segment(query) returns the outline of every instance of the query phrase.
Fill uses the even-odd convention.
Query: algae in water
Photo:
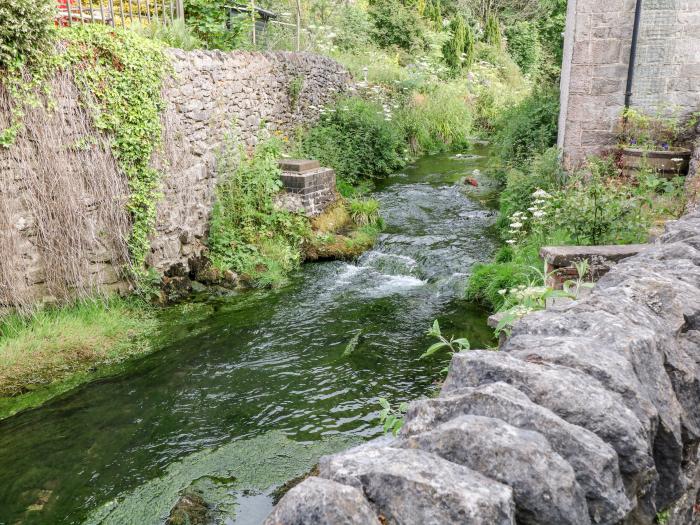
[[[170,465],[163,476],[153,479],[107,503],[92,513],[86,520],[86,524],[115,525],[136,524],[143,525],[163,523],[181,495],[187,490],[194,488],[214,509],[218,521],[234,517],[237,495],[250,491],[254,493],[268,490],[308,471],[318,460],[320,456],[344,449],[358,442],[358,438],[343,436],[333,436],[322,441],[302,443],[288,439],[281,431],[273,431],[248,440],[235,441],[217,448],[204,450],[190,455]]]

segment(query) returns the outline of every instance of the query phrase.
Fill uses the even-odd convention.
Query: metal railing
[[[113,27],[128,27],[135,23],[145,24],[156,22],[167,25],[179,18],[184,18],[184,9],[183,0],[58,0],[56,20],[59,25],[70,26],[74,24],[97,23],[109,24]]]

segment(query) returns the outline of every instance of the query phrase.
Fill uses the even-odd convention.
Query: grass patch
[[[13,408],[9,405],[23,407],[40,403],[91,377],[96,367],[115,364],[137,355],[144,354],[152,349],[148,337],[154,331],[157,321],[141,303],[119,299],[113,299],[108,301],[95,300],[85,301],[63,308],[48,308],[27,316],[9,314],[0,321],[0,396],[13,398],[16,403],[8,402],[0,403],[0,418]],[[48,386],[52,388],[43,392],[36,390]],[[15,396],[27,397],[21,400]]]

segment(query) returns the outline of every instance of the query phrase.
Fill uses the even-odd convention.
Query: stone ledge
[[[619,260],[588,297],[561,308],[533,313],[517,322],[501,352],[474,351],[456,354],[439,399],[411,402],[400,437],[383,439],[322,459],[320,477],[329,480],[328,494],[337,492],[332,482],[361,489],[360,508],[370,507],[381,522],[414,524],[431,523],[515,524],[652,524],[658,511],[669,510],[669,525],[699,523],[695,507],[700,489],[699,447],[700,433],[700,211],[666,225],[666,233],[639,253]],[[284,511],[318,494],[318,486],[304,487],[303,483],[294,494],[295,501],[281,502],[270,524],[302,523]],[[320,503],[328,516],[331,509],[346,505],[346,495],[330,496]],[[317,511],[304,516],[303,524],[326,523]],[[505,503],[503,486],[513,490],[509,505]],[[368,520],[350,517],[344,523],[360,525]],[[458,512],[469,501],[473,515]],[[491,481],[474,483],[479,475]]]
[[[540,248],[540,255],[547,263],[557,267],[562,267],[571,266],[576,262],[588,259],[604,259],[609,261],[618,262],[624,259],[635,255],[650,246],[647,244],[633,244],[631,245],[612,245],[590,246],[548,246]]]

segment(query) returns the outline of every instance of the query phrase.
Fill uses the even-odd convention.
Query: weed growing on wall
[[[235,141],[229,139],[220,155],[217,167],[220,181],[216,189],[216,200],[212,213],[209,235],[209,256],[214,266],[220,270],[232,270],[248,281],[264,286],[280,284],[288,273],[302,262],[301,244],[311,235],[308,218],[274,207],[274,197],[282,188],[278,163],[280,149],[274,141],[268,141],[260,144],[251,158],[247,158]]]
[[[119,166],[127,178],[130,191],[127,207],[133,222],[131,235],[128,242],[133,272],[137,278],[145,276],[144,264],[150,248],[149,237],[155,225],[160,175],[150,164],[152,156],[161,142],[161,129],[160,114],[164,106],[161,94],[163,80],[171,67],[158,43],[141,37],[134,32],[116,30],[100,25],[83,25],[70,28],[62,35],[69,44],[64,59],[71,66],[77,84],[85,95],[85,102],[92,105],[96,127],[112,136],[112,150]]]

